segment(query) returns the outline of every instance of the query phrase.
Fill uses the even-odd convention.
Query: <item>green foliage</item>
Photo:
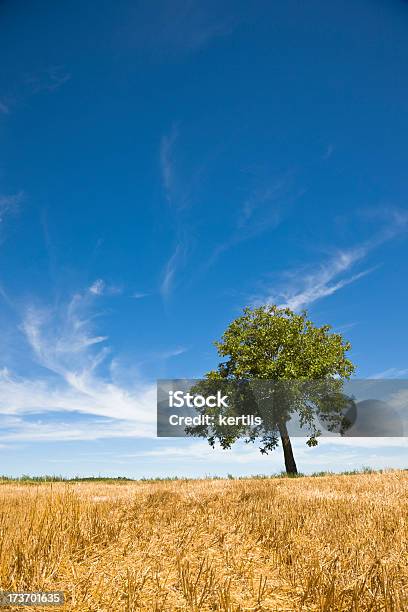
[[[227,361],[220,364],[218,370],[208,373],[209,378],[275,379],[294,380],[319,379],[336,376],[347,378],[353,373],[354,367],[351,361],[345,357],[351,347],[350,343],[344,341],[340,334],[330,332],[331,328],[328,324],[317,328],[307,317],[306,312],[296,314],[288,308],[281,308],[274,305],[255,308],[245,308],[243,316],[236,319],[229,325],[220,342],[215,343],[221,357],[228,357]]]
[[[205,407],[197,409],[201,414],[209,414],[213,417],[245,414],[261,415],[262,425],[247,427],[243,425],[223,426],[203,424],[186,428],[187,434],[206,438],[213,447],[217,440],[223,448],[229,448],[238,438],[243,438],[248,442],[260,441],[260,449],[263,454],[278,446],[279,432],[296,412],[301,427],[309,431],[308,446],[316,446],[318,437],[321,433],[316,424],[317,416],[328,430],[344,432],[349,424],[344,416],[349,400],[342,392],[342,381],[350,377],[354,370],[354,364],[345,356],[351,347],[340,334],[332,333],[329,324],[318,328],[307,317],[306,311],[298,314],[287,308],[280,308],[274,305],[254,308],[245,308],[243,315],[234,320],[225,331],[220,341],[215,343],[220,356],[228,358],[221,362],[216,370],[207,373],[206,379],[197,384],[192,391],[196,393],[208,394],[214,392],[220,383],[223,393],[227,392],[232,401],[227,409]]]

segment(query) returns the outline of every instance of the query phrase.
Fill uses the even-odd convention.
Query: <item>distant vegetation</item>
[[[30,484],[60,482],[72,483],[81,482],[121,483],[132,482],[160,482],[210,480],[222,480],[226,476],[210,475],[200,479],[176,476],[166,477],[142,477],[138,479],[121,476],[112,477],[108,476],[84,476],[66,477],[59,475],[30,475],[24,474],[18,477],[14,477],[7,475],[0,475],[0,483],[26,483]],[[229,473],[225,478],[236,480],[259,479],[289,478],[318,477],[340,475],[352,475],[372,473],[382,473],[384,470],[378,470],[368,467],[361,467],[363,468],[337,473],[326,471],[321,471],[310,474],[296,473],[298,474],[289,474],[285,472],[274,474],[255,474],[247,476],[235,476]]]
[[[30,475],[24,474],[19,477],[14,477],[6,475],[0,475],[0,482],[13,482],[30,483],[53,482],[99,482],[97,481],[106,482],[132,482],[133,479],[121,476],[113,477],[94,476],[84,477],[76,476],[72,478],[64,477],[60,475]]]

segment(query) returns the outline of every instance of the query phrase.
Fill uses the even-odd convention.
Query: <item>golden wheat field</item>
[[[86,611],[229,611],[355,611],[408,610],[408,472],[393,471],[380,474],[270,479],[173,481],[114,484],[94,483],[0,484],[0,571],[2,590],[64,590],[66,598],[65,610]],[[33,607],[9,609],[40,610]]]

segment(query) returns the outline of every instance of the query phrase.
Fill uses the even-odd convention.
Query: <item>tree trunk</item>
[[[298,474],[296,463],[294,457],[291,441],[287,430],[286,423],[284,423],[279,426],[279,430],[284,454],[285,466],[286,472],[289,474]]]

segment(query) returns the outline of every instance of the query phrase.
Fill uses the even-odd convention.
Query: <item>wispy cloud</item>
[[[160,286],[160,293],[165,298],[169,297],[175,285],[175,281],[176,273],[181,266],[185,261],[187,249],[184,243],[179,242],[176,246],[174,251],[165,265]]]
[[[323,160],[327,160],[331,158],[334,152],[335,148],[333,145],[334,144],[328,144],[324,153],[322,157]]]
[[[36,94],[43,91],[50,92],[54,92],[71,79],[71,74],[65,71],[62,66],[51,66],[43,71],[27,74],[25,75],[23,80],[25,85],[28,86],[32,93]]]
[[[233,445],[231,449],[223,450],[219,447],[211,448],[206,440],[187,440],[174,440],[174,444],[166,444],[133,453],[127,453],[119,456],[126,460],[145,458],[152,462],[159,461],[165,456],[169,471],[173,465],[178,467],[178,475],[188,459],[188,465],[197,469],[202,465],[206,467],[204,474],[208,474],[208,466],[212,466],[213,473],[219,473],[226,469],[235,471],[234,466],[239,465],[238,474],[242,474],[245,465],[252,469],[252,473],[264,473],[279,472],[282,468],[282,454],[279,448],[268,456],[266,463],[256,444],[245,444],[242,440]],[[354,468],[368,464],[376,467],[381,460],[381,467],[389,466],[390,458],[386,456],[368,455],[370,451],[375,452],[387,450],[395,452],[394,463],[395,467],[401,467],[401,455],[406,449],[408,445],[408,438],[338,438],[332,439],[323,437],[319,439],[318,447],[309,448],[303,439],[294,438],[292,442],[296,457],[302,464],[304,470],[308,472],[318,470],[323,464],[327,469],[344,470],[349,466]]]
[[[149,296],[150,294],[146,292],[134,292],[131,297],[135,299],[142,299]]]
[[[97,345],[105,342],[106,336],[92,334],[91,320],[86,317],[87,309],[90,303],[86,296],[78,293],[65,306],[58,309],[47,309],[30,306],[26,310],[21,327],[27,341],[32,350],[37,361],[40,365],[60,376],[66,381],[71,383],[80,372],[82,374],[79,378],[86,379],[97,367],[103,360],[109,350],[105,345],[100,350]],[[97,348],[96,352],[88,349]]]
[[[3,443],[16,442],[26,442],[87,441],[112,438],[154,438],[155,430],[152,424],[133,420],[105,418],[98,416],[91,418],[81,418],[81,415],[74,411],[68,417],[66,409],[55,418],[48,419],[48,415],[34,413],[28,417],[26,413],[22,415],[20,414],[5,419],[0,412],[0,423],[1,439]],[[152,396],[151,402],[155,401]]]
[[[204,3],[193,0],[165,0],[158,11],[153,5],[144,8],[144,18],[141,22],[138,9],[133,8],[127,24],[124,28],[125,32],[129,30],[129,34],[123,36],[123,27],[121,39],[125,39],[127,44],[135,44],[144,50],[161,59],[198,51],[216,39],[230,34],[242,18],[236,6],[228,13],[226,3]]]
[[[288,307],[296,311],[307,307],[319,300],[337,293],[338,291],[362,278],[373,271],[375,266],[352,274],[348,274],[356,265],[364,260],[370,252],[384,243],[394,238],[408,229],[408,214],[400,211],[392,211],[391,221],[387,226],[371,239],[356,247],[339,250],[329,259],[320,264],[314,269],[304,267],[293,272],[285,272],[285,283],[275,289],[255,298],[255,303],[274,303],[284,307]]]
[[[219,14],[211,14],[202,3],[198,3],[193,0],[170,2],[168,8],[170,13],[163,26],[161,31],[163,36],[162,43],[166,44],[174,49],[194,51],[205,46],[213,39],[230,34],[234,28],[237,22],[237,17]]]
[[[94,294],[95,295],[102,295],[104,291],[106,285],[104,281],[101,279],[97,279],[97,280],[93,282],[89,288],[90,293]]]
[[[21,203],[24,199],[24,191],[20,191],[14,194],[4,195],[6,194],[0,195],[0,222],[3,220],[4,216],[8,214],[17,212]]]
[[[164,350],[158,353],[155,353],[155,357],[157,358],[157,357],[161,359],[168,359],[179,356],[180,355],[185,353],[188,349],[184,347],[180,346],[173,349]]]
[[[175,179],[174,156],[174,146],[178,136],[178,125],[174,122],[169,133],[163,135],[160,144],[160,163],[162,180],[166,198],[171,204],[173,200]]]
[[[374,374],[368,377],[370,379],[402,379],[408,377],[408,368],[403,369],[393,368],[389,368],[385,370]]]
[[[101,368],[110,354],[110,349],[107,345],[107,336],[95,333],[93,329],[94,314],[92,307],[95,295],[87,291],[75,295],[65,305],[58,308],[40,308],[32,306],[25,309],[21,329],[42,374],[28,377],[15,374],[5,367],[0,372],[0,410],[3,420],[0,425],[3,430],[12,427],[14,439],[44,439],[48,438],[65,439],[93,439],[99,436],[154,436],[155,386],[139,379],[126,387],[117,382],[118,374],[115,369],[105,368],[101,375]],[[48,422],[46,414],[58,413],[61,427],[61,437],[56,434],[57,425]],[[48,423],[42,432],[28,417],[35,414]],[[96,418],[96,428],[90,433],[90,422],[86,423],[79,415]],[[108,420],[104,425],[98,418]]]
[[[102,279],[97,279],[89,286],[88,291],[92,294],[96,296],[109,295],[116,295],[122,293],[122,287],[118,285],[114,285],[108,284]]]
[[[23,101],[34,95],[44,92],[53,93],[59,89],[71,79],[71,74],[64,69],[63,66],[51,66],[39,71],[32,72],[17,76],[14,83],[6,94],[0,101],[0,114],[8,115]]]
[[[265,301],[269,303],[278,303],[282,307],[288,307],[296,311],[306,307],[320,299],[332,295],[344,287],[360,279],[372,271],[371,269],[343,278],[339,278],[366,255],[366,251],[363,247],[346,251],[340,251],[329,261],[320,265],[316,271],[306,273],[305,270],[296,272],[290,275],[292,277],[289,281],[288,285],[281,289],[279,293],[267,296]]]
[[[179,122],[173,122],[170,130],[163,135],[160,142],[159,153],[159,158],[161,179],[165,196],[175,214],[181,214],[191,207],[194,192],[197,188],[206,165],[205,163],[199,164],[189,171],[186,169],[187,163],[183,163],[182,148],[180,145],[180,126]]]
[[[185,263],[190,240],[186,213],[190,205],[192,188],[200,173],[200,169],[190,177],[181,179],[178,167],[177,169],[175,147],[179,137],[179,125],[174,122],[169,133],[164,135],[161,140],[159,153],[162,184],[166,199],[169,204],[174,223],[177,242],[165,264],[162,273],[160,283],[160,292],[163,298],[168,298],[175,285],[176,274]]]
[[[4,114],[5,115],[9,114],[10,110],[8,104],[7,104],[3,101],[0,100],[0,114]]]
[[[288,197],[288,193],[289,183],[286,176],[264,187],[255,189],[243,203],[239,209],[236,221],[236,225],[238,233],[245,238],[259,233],[270,227],[274,227],[279,224],[282,214],[282,208],[283,200]]]
[[[285,176],[262,187],[258,187],[252,191],[242,204],[238,206],[234,221],[234,226],[229,236],[222,242],[216,246],[206,262],[206,269],[216,262],[220,255],[236,245],[246,241],[280,225],[285,214],[292,203],[305,193],[300,189],[294,192],[291,186],[290,176]]]

